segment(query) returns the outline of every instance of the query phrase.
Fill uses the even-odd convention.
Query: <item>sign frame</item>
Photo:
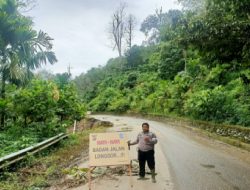
[[[90,133],[89,136],[89,158],[90,164],[89,162],[88,177],[88,182],[89,190],[93,190],[92,189],[91,185],[92,179],[91,175],[93,170],[97,167],[101,167],[120,166],[127,166],[128,168],[128,173],[130,180],[130,185],[131,189],[133,187],[132,180],[132,163],[129,157],[129,152],[130,148],[127,143],[128,139],[127,138],[127,133],[121,132],[109,132],[107,133]],[[112,151],[112,147],[114,151],[121,151],[120,155],[121,155],[125,152],[125,155],[121,156],[120,157],[120,159],[122,159],[121,157],[125,157],[124,160],[120,160],[123,163],[119,163],[119,159],[119,155],[117,161],[114,157],[114,159],[108,160],[106,162],[102,163],[95,163],[95,160],[93,156],[93,152],[94,150],[98,153],[104,151],[102,152]],[[98,144],[100,148],[101,147],[102,148],[98,149]],[[116,157],[118,155],[116,154],[114,153]],[[105,154],[109,156],[111,155]]]

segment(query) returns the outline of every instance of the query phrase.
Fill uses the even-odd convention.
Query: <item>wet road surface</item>
[[[123,125],[128,128],[140,127],[142,122],[148,122],[150,125],[150,130],[156,133],[159,140],[158,146],[160,146],[162,150],[170,169],[171,178],[174,184],[174,189],[179,190],[250,190],[250,167],[249,163],[245,162],[238,158],[237,152],[243,153],[247,156],[250,156],[249,152],[238,149],[229,146],[233,150],[228,153],[223,151],[223,146],[218,147],[214,145],[207,145],[201,141],[200,142],[196,139],[189,135],[165,123],[130,117],[111,116],[103,115],[96,115],[95,118],[112,122],[116,125]],[[157,164],[157,155],[156,158],[156,169],[161,166]]]

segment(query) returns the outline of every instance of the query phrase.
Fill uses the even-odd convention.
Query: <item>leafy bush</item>
[[[111,103],[122,96],[118,90],[110,87],[108,88],[102,92],[94,99],[90,102],[89,106],[92,111],[107,111],[108,107],[112,104]]]
[[[13,98],[13,103],[16,120],[25,127],[26,127],[33,122],[39,122],[48,123],[55,117],[55,113],[58,99],[55,96],[55,92],[57,89],[56,85],[51,82],[44,81],[38,80],[33,80],[28,86],[27,88],[24,88],[17,90]]]
[[[185,62],[183,56],[183,50],[176,45],[171,43],[165,43],[167,44],[163,44],[161,47],[160,59],[158,65],[158,73],[160,78],[165,79],[174,79],[175,75],[179,72],[184,71],[185,66]]]
[[[35,79],[30,82],[26,87],[17,89],[15,88],[6,88],[9,90],[6,92],[12,95],[3,101],[0,100],[0,108],[4,108],[6,115],[6,123],[7,125],[5,129],[0,135],[1,139],[0,148],[0,156],[26,147],[52,136],[65,131],[66,127],[76,119],[79,120],[84,116],[85,111],[85,107],[81,102],[77,95],[75,87],[71,84],[65,84],[60,90],[54,82]]]
[[[73,84],[67,84],[61,89],[59,93],[59,97],[57,103],[57,108],[56,113],[60,118],[61,121],[65,120],[79,120],[83,117],[86,110],[85,106],[81,103],[77,93],[76,88]]]
[[[130,107],[130,103],[125,98],[121,98],[119,99],[118,99],[112,102],[110,106],[108,107],[108,111],[118,112],[119,113],[123,113],[127,111],[127,109],[128,111]]]

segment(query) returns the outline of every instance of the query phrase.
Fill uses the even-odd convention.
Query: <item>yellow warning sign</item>
[[[129,157],[129,152],[127,142],[128,141],[127,134],[120,132],[116,132],[118,133],[94,133],[90,134],[89,142],[89,159],[90,163],[88,164],[92,167],[93,166],[104,166],[123,165],[129,165],[130,162]]]

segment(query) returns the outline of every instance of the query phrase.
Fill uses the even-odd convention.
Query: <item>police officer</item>
[[[145,165],[147,161],[148,166],[151,171],[152,182],[154,183],[156,182],[155,175],[155,165],[154,150],[154,146],[157,142],[157,138],[155,134],[149,131],[149,124],[147,123],[143,123],[142,126],[142,132],[140,132],[137,136],[136,140],[133,142],[128,141],[128,144],[129,146],[133,145],[138,144],[138,150],[139,170],[139,180],[145,179]]]

